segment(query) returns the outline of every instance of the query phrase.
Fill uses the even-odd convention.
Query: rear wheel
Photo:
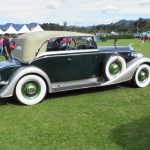
[[[103,67],[103,73],[106,80],[110,80],[116,77],[122,72],[126,69],[126,64],[125,60],[120,56],[115,55],[111,56],[107,59],[106,60]]]
[[[146,64],[143,64],[137,68],[136,72],[135,72],[132,80],[134,84],[136,87],[140,87],[140,88],[148,86],[148,85],[150,82],[150,66]]]
[[[36,75],[27,75],[23,77],[18,81],[18,82],[16,86],[15,93],[17,100],[22,103],[26,105],[33,105],[39,103],[41,101],[42,101],[46,94],[46,85],[44,80],[40,77]]]

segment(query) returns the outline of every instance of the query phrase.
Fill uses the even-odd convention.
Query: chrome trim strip
[[[104,48],[111,48],[116,46],[99,46],[97,47]],[[117,49],[118,48],[124,48],[128,47],[128,48],[133,46],[117,46]]]
[[[101,52],[98,50],[94,50],[96,51],[88,51],[80,53],[79,54],[79,50],[78,53],[73,53],[75,52],[69,53],[59,53],[61,52],[57,53],[57,52],[52,54],[51,52],[45,52],[37,56],[34,61],[38,60],[44,58],[55,57],[59,57],[68,56],[69,58],[69,56],[84,55],[91,55],[92,52],[92,54],[99,53]],[[33,60],[29,62],[30,65],[33,61]]]
[[[84,50],[69,50],[59,51],[53,52],[55,51],[49,52],[45,52],[38,55],[37,55],[36,59],[43,56],[54,55],[61,55],[70,54],[74,54],[87,53],[100,52],[98,49],[88,49]]]

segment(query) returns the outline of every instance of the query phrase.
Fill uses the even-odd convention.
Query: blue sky
[[[64,21],[66,21],[68,25],[72,25],[85,26],[101,24],[107,24],[116,22],[122,19],[131,20],[136,20],[139,18],[150,18],[150,0],[122,0],[124,1],[118,0],[82,0],[23,0],[25,1],[19,0],[5,0],[1,3],[0,12],[0,24],[10,23],[21,23],[21,24],[34,22],[41,23],[56,23],[63,24]]]

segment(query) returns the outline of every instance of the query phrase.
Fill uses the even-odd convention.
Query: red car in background
[[[146,40],[150,40],[150,35],[146,34],[148,35],[144,35],[144,39]]]

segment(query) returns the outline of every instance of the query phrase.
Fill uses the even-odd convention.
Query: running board
[[[77,89],[86,88],[99,86],[103,83],[105,82],[103,78],[104,77],[96,77],[92,78],[79,80],[70,81],[62,82],[52,83],[52,92],[64,91]]]
[[[67,86],[61,87],[53,88],[53,92],[67,91],[71,90],[82,89],[93,87],[97,87],[102,85],[101,84],[100,82],[96,82],[94,83],[83,84],[77,85]]]

